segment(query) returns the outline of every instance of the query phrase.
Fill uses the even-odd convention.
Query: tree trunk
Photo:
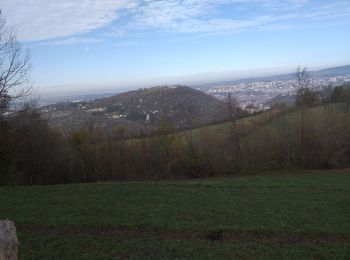
[[[300,156],[302,168],[305,168],[306,164],[305,151],[305,110],[304,103],[302,103],[301,110],[301,139]]]

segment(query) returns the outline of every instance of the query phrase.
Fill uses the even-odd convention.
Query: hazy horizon
[[[187,85],[193,87],[198,87],[203,85],[219,83],[225,81],[230,81],[253,78],[283,75],[285,74],[294,73],[297,67],[281,68],[265,68],[248,70],[240,71],[242,70],[230,71],[208,72],[195,74],[177,75],[140,79],[133,81],[125,82],[116,80],[115,82],[100,84],[77,83],[69,85],[62,85],[50,86],[53,88],[47,89],[39,89],[40,95],[45,98],[68,96],[93,94],[108,93],[118,93],[143,88],[147,88],[164,85]],[[348,65],[349,64],[337,64],[335,65],[330,65],[318,66],[307,68],[311,71],[316,71],[322,69]]]

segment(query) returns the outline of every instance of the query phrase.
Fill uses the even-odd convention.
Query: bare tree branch
[[[30,67],[30,55],[28,50],[23,48],[21,44],[17,40],[15,33],[7,27],[6,20],[2,17],[1,10],[0,12],[0,115],[6,112],[10,107],[11,102],[28,97],[32,90],[32,88],[29,83],[30,80],[29,75]]]

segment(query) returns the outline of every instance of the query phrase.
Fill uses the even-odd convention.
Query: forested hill
[[[180,129],[199,126],[223,120],[223,102],[217,99],[200,91],[184,86],[162,86],[145,89],[140,89],[89,102],[68,103],[64,103],[48,106],[41,109],[49,120],[51,125],[59,129],[69,129],[73,130],[85,126],[87,122],[93,122],[97,125],[106,130],[116,129],[115,127],[123,128],[124,133],[128,135],[134,135],[140,132],[146,133],[158,128],[166,123],[170,128]]]

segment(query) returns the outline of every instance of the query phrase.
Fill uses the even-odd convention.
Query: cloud
[[[328,25],[333,18],[333,25],[336,19],[350,17],[350,2],[336,1],[331,4],[326,5],[318,2],[317,7],[307,6],[312,0],[185,0],[181,1],[177,0],[145,0],[137,9],[132,21],[129,27],[141,30],[149,29],[166,32],[181,33],[200,33],[225,32],[235,32],[255,28],[261,30],[265,27],[278,29],[302,28],[318,19],[320,25],[323,21]],[[237,8],[230,14],[225,13],[225,7]],[[243,15],[238,13],[239,8],[244,8],[244,17],[236,18]],[[338,22],[344,23],[344,19]]]
[[[167,28],[183,22],[186,23],[191,20],[197,20],[199,19],[194,19],[202,16],[206,16],[211,13],[217,8],[223,5],[232,6],[242,6],[267,9],[280,9],[287,7],[290,9],[299,7],[307,2],[307,0],[185,0],[181,1],[177,0],[160,0],[156,1],[150,0],[144,0],[142,5],[137,8],[137,13],[135,17],[133,25],[137,26],[141,28],[150,27]],[[203,23],[209,20],[203,19]]]
[[[136,0],[46,0],[6,0],[1,2],[1,8],[9,23],[15,27],[20,40],[28,41],[43,40],[69,36],[89,32],[107,25],[117,18],[117,12],[123,9],[135,8]]]
[[[49,45],[71,45],[95,43],[117,38],[126,38],[131,35],[137,35],[137,31],[154,33],[159,32],[189,34],[202,33],[215,33],[236,32],[253,29],[260,30],[286,30],[296,28],[300,29],[313,24],[317,24],[317,26],[343,24],[345,20],[350,21],[350,2],[346,0],[339,0],[322,2],[318,0],[6,0],[1,7],[10,24],[14,25],[20,40],[29,41],[43,41],[42,44]],[[92,36],[88,34],[102,28],[107,29]],[[113,21],[113,25],[109,26]]]
[[[70,37],[66,38],[46,41],[41,42],[41,45],[49,45],[47,46],[56,45],[61,45],[59,46],[68,45],[72,45],[89,44],[98,43],[103,41],[103,39],[99,38],[78,37],[77,37]]]
[[[185,33],[198,33],[207,32],[230,31],[240,31],[243,29],[245,29],[258,26],[272,20],[276,20],[277,18],[267,16],[259,17],[247,20],[219,19],[209,19],[204,22],[201,20],[188,20],[182,23],[174,24],[172,29],[174,29],[178,32]]]

